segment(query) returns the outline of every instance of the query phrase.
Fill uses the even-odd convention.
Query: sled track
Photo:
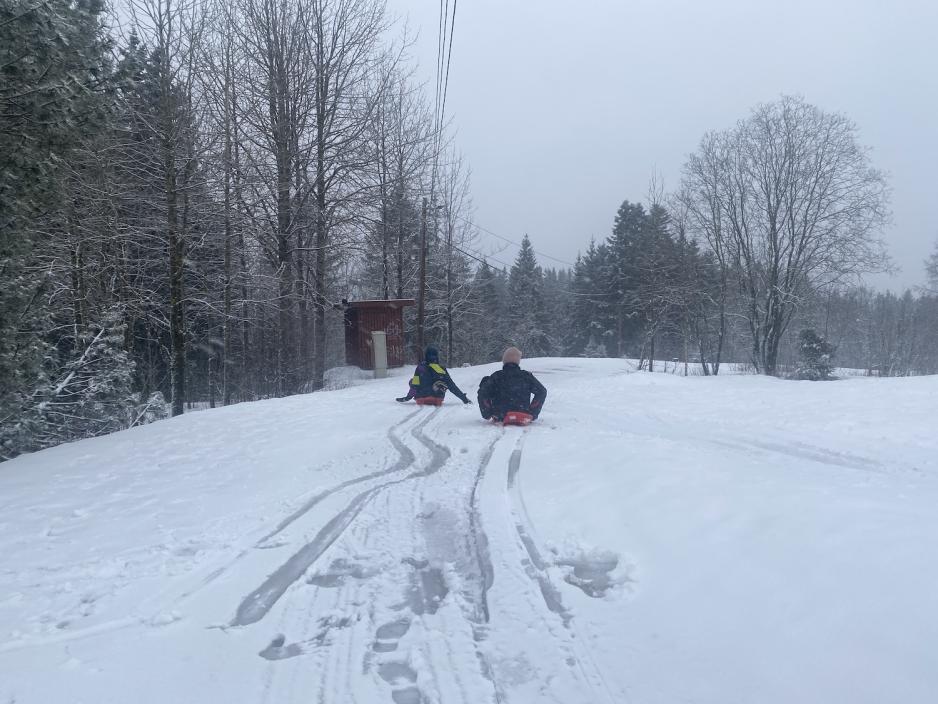
[[[387,436],[392,445],[399,455],[399,459],[389,468],[377,471],[345,481],[312,497],[293,513],[284,519],[271,531],[258,540],[257,547],[261,546],[269,540],[277,535],[311,510],[318,504],[330,496],[351,486],[407,469],[415,463],[415,457],[412,451],[398,439],[394,431],[407,423],[422,411],[418,409],[407,416],[388,430]]]
[[[587,684],[594,694],[593,701],[603,700],[615,704],[623,700],[622,696],[615,696],[588,648],[587,642],[578,631],[572,613],[564,607],[561,593],[551,580],[548,563],[543,557],[532,536],[533,532],[518,480],[521,466],[524,442],[524,435],[518,441],[509,459],[506,486],[508,503],[518,540],[518,548],[522,556],[522,567],[524,572],[537,586],[548,609],[559,616],[570,636],[567,644],[574,654],[575,664]]]
[[[488,601],[488,593],[494,583],[495,572],[491,557],[488,538],[483,527],[480,502],[480,487],[499,441],[504,437],[504,430],[487,447],[479,462],[470,495],[469,508],[470,534],[469,539],[471,544],[470,548],[474,555],[481,577],[481,582],[478,602],[474,619],[478,626],[488,626],[491,616]],[[492,684],[494,699],[497,704],[502,704],[505,700],[505,696],[495,678],[493,666],[483,651],[476,647],[476,655],[483,677]],[[473,636],[477,646],[485,635],[482,628],[473,628]]]
[[[409,514],[417,517],[411,530],[412,547],[422,558],[403,556],[402,563],[411,567],[410,584],[402,583],[406,596],[396,617],[377,626],[371,651],[366,658],[366,669],[372,669],[391,689],[391,698],[395,704],[425,704],[429,701],[417,674],[401,656],[404,652],[419,652],[429,679],[454,701],[474,702],[481,701],[464,688],[468,681],[485,682],[495,704],[501,704],[504,698],[493,676],[493,669],[480,645],[485,636],[489,617],[487,593],[494,579],[494,571],[488,551],[488,541],[481,524],[477,503],[477,491],[500,436],[491,440],[475,463],[472,478],[444,491],[457,491],[458,501],[436,503],[441,487],[424,484],[414,486],[403,501],[409,502]],[[452,459],[452,449],[432,439],[420,425],[410,434],[432,453],[428,467],[413,476],[437,474]],[[459,585],[456,611],[445,607],[457,593],[442,564],[456,570]],[[467,670],[468,661],[461,661],[456,657],[461,648],[473,648],[478,670]],[[450,634],[446,642],[431,638],[424,620],[427,616],[438,620],[430,629]],[[417,639],[406,645],[399,643],[408,632],[417,632]],[[433,507],[429,513],[422,513],[429,506]],[[394,503],[399,511],[404,504]]]
[[[305,690],[315,702],[348,701],[361,686],[353,680],[355,671],[373,674],[385,695],[396,704],[427,704],[443,691],[446,702],[503,702],[492,677],[492,669],[478,644],[485,635],[486,594],[492,571],[481,526],[472,526],[475,489],[491,459],[497,436],[473,462],[470,473],[452,473],[444,480],[390,483],[342,539],[352,545],[367,545],[394,555],[379,572],[395,575],[377,593],[367,580],[379,571],[336,582],[330,578],[336,565],[347,559],[339,556],[327,572],[305,580],[318,587],[312,599],[304,598],[301,610],[309,614],[300,628],[305,634],[295,645],[276,640],[260,655],[283,660],[298,652],[315,652],[315,614],[338,614],[357,623],[366,618],[368,626],[345,628],[316,655],[319,677],[312,676]],[[454,449],[439,442],[423,423],[409,432],[430,454],[406,479],[428,478],[453,465]],[[486,688],[490,695],[479,699],[480,685]],[[445,640],[433,636],[440,632],[450,635]],[[460,461],[460,470],[471,467]],[[340,588],[330,595],[330,586]],[[376,691],[376,701],[385,701]],[[471,661],[463,658],[474,651]]]
[[[479,505],[479,489],[498,442],[504,434],[504,432],[488,446],[479,463],[470,496],[470,539],[475,558],[482,576],[482,581],[479,607],[482,621],[487,624],[490,620],[490,613],[488,603],[488,593],[494,582],[494,567],[491,560],[489,542],[481,522],[481,509]]]
[[[410,433],[431,452],[431,458],[427,465],[400,478],[386,481],[359,493],[340,511],[329,520],[311,541],[305,545],[278,568],[257,588],[243,599],[230,626],[245,626],[261,621],[290,586],[302,577],[345,531],[366,505],[380,493],[393,486],[417,478],[429,476],[440,470],[450,458],[449,449],[433,441],[422,430],[438,414],[438,409],[434,409],[425,420],[419,423]],[[269,537],[274,535],[309,511],[327,496],[351,485],[371,478],[400,472],[413,467],[416,462],[413,452],[394,434],[395,430],[422,411],[418,410],[390,429],[388,435],[400,458],[391,468],[341,484],[312,498],[307,504],[285,520]]]

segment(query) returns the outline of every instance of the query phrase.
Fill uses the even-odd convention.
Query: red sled
[[[417,405],[436,406],[441,406],[444,399],[439,397],[424,397],[415,399]]]
[[[506,413],[503,419],[503,424],[506,426],[510,425],[525,426],[531,423],[534,419],[531,414],[519,411],[513,411]]]

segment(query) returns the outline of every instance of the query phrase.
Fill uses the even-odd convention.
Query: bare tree
[[[308,29],[310,41],[311,67],[314,76],[313,111],[311,138],[313,169],[311,175],[315,214],[314,231],[313,298],[315,309],[315,345],[312,376],[313,390],[322,388],[327,354],[326,311],[330,304],[328,295],[330,258],[336,228],[348,217],[346,210],[350,204],[357,203],[368,188],[361,174],[367,165],[366,134],[379,98],[369,88],[371,80],[382,64],[380,39],[387,27],[384,3],[371,0],[311,0]]]
[[[202,8],[184,0],[135,0],[132,6],[134,24],[144,41],[155,54],[157,74],[157,112],[149,124],[160,146],[162,175],[165,237],[168,250],[168,274],[170,294],[170,314],[172,415],[181,415],[186,396],[186,324],[184,283],[187,229],[190,224],[188,194],[197,156],[195,146],[197,128],[194,92],[203,20]]]
[[[380,255],[380,290],[383,298],[403,298],[406,290],[411,286],[414,272],[409,270],[408,263],[416,221],[411,215],[411,206],[416,203],[424,181],[428,180],[434,140],[433,118],[420,87],[415,85],[409,75],[400,71],[396,60],[388,61],[376,78],[375,91],[379,99],[372,116],[370,135],[374,152],[373,157],[378,204],[378,221],[374,229]]]
[[[676,200],[684,216],[683,221],[688,231],[706,242],[716,262],[718,274],[716,341],[714,347],[713,372],[718,375],[727,331],[727,312],[732,266],[730,261],[729,240],[723,224],[725,193],[720,187],[721,177],[726,168],[719,136],[710,132],[702,140],[700,150],[691,156],[684,168],[684,180]]]
[[[310,193],[304,182],[296,177],[309,169],[310,145],[307,136],[312,116],[309,96],[315,91],[308,33],[310,10],[306,2],[274,2],[270,0],[245,0],[239,6],[234,30],[237,34],[242,58],[236,81],[243,87],[244,97],[240,106],[251,194],[248,209],[262,250],[269,261],[276,281],[275,306],[277,312],[276,393],[283,395],[295,392],[297,384],[295,319],[297,271],[295,259],[304,242],[299,213]]]
[[[763,373],[776,374],[780,342],[802,297],[811,289],[831,285],[866,272],[884,269],[887,259],[878,237],[888,217],[888,195],[884,175],[870,166],[867,151],[857,143],[855,125],[843,115],[825,112],[795,97],[784,97],[777,102],[756,107],[751,116],[726,133],[707,135],[685,171],[685,190],[695,218],[725,269],[732,272],[739,287],[752,339],[753,362]]]
[[[456,362],[457,336],[473,302],[473,286],[471,267],[465,252],[472,247],[476,231],[471,220],[470,173],[461,156],[453,154],[438,172],[438,186],[436,190],[437,207],[434,211],[432,220],[437,238],[436,262],[429,281],[430,301],[429,327],[441,329],[445,338],[446,356],[450,363]]]

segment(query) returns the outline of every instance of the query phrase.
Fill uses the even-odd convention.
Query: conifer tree
[[[508,334],[514,344],[522,349],[527,357],[549,355],[551,351],[543,294],[543,272],[537,261],[529,237],[525,235],[521,243],[521,248],[511,269],[508,282],[507,319],[509,323]]]

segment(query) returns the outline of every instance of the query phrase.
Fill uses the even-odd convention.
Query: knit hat
[[[427,346],[425,353],[425,359],[426,363],[439,363],[439,353],[438,349],[432,346]]]
[[[522,352],[516,347],[509,347],[504,352],[502,358],[502,362],[506,364],[510,363],[519,365],[522,358]]]

